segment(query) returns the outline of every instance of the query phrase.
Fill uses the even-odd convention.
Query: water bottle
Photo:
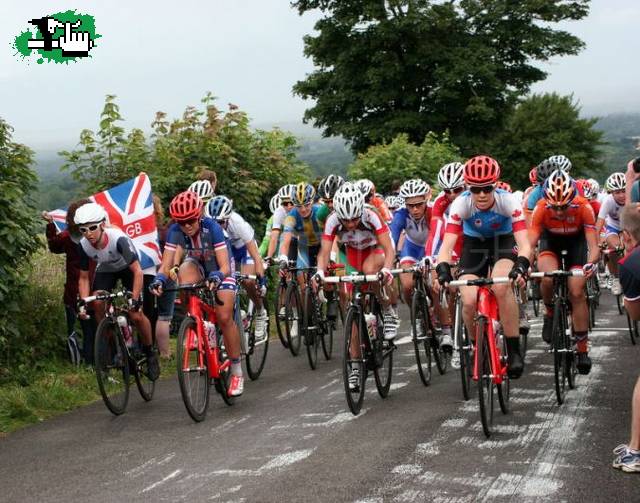
[[[367,332],[370,339],[372,339],[375,337],[376,325],[376,317],[374,314],[370,313],[366,313],[364,316],[367,329]]]
[[[212,350],[216,345],[216,329],[215,324],[205,320],[203,321],[204,325],[205,333],[208,339],[209,346]]]
[[[128,324],[128,321],[126,317],[120,314],[117,318],[118,325],[119,325],[124,336],[125,344],[130,349],[133,345],[133,339],[131,334],[131,330]]]

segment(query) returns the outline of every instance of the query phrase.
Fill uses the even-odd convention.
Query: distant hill
[[[604,139],[609,143],[603,148],[604,152],[603,159],[610,172],[617,171],[624,171],[629,160],[640,155],[640,113],[631,113],[627,114],[613,114],[599,118],[594,127],[604,133]]]

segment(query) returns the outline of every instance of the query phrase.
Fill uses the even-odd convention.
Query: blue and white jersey
[[[538,201],[544,197],[543,185],[536,185],[533,189],[529,194],[527,201],[527,208],[529,211],[533,211]]]
[[[603,200],[597,219],[603,219],[608,229],[617,231],[621,231],[620,217],[620,213],[624,205],[621,205],[616,202],[612,194],[608,194]]]
[[[495,202],[489,210],[480,210],[474,205],[471,192],[466,191],[453,201],[447,223],[446,232],[484,239],[491,238],[500,235],[510,234],[522,230],[526,230],[526,224],[523,211],[516,198],[510,193],[501,189],[495,189],[494,194]]]
[[[405,231],[405,239],[416,245],[424,247],[429,233],[429,223],[427,219],[427,210],[425,206],[425,214],[417,221],[412,218],[406,207],[397,210],[394,214],[390,227],[392,238],[395,244],[399,241],[402,231]]]

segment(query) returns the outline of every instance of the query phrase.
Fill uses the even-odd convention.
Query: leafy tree
[[[367,178],[373,181],[378,192],[385,193],[389,192],[394,181],[402,181],[413,178],[419,178],[423,179],[431,184],[435,183],[438,171],[444,164],[460,160],[461,156],[459,149],[451,143],[446,133],[440,140],[434,133],[428,133],[422,144],[417,145],[410,142],[407,134],[400,134],[389,143],[370,147],[365,154],[360,154],[348,172],[351,179]]]
[[[449,129],[453,141],[469,155],[500,129],[505,115],[512,107],[517,97],[527,94],[532,84],[545,78],[547,74],[533,64],[557,56],[575,54],[584,47],[583,41],[565,31],[553,28],[556,23],[566,20],[578,20],[587,16],[589,0],[386,0],[297,0],[292,3],[300,14],[317,9],[325,15],[314,26],[319,34],[305,37],[305,55],[311,58],[318,69],[294,85],[294,93],[315,103],[305,113],[305,120],[323,128],[326,136],[341,135],[352,142],[354,151],[364,152],[370,145],[387,142],[400,133],[407,133],[410,141],[418,144],[429,131],[442,132]]]
[[[491,141],[490,153],[500,162],[504,178],[517,187],[528,185],[528,173],[531,168],[545,158],[555,154],[565,154],[572,162],[573,166],[572,175],[582,177],[595,176],[602,172],[604,167],[600,160],[603,133],[594,129],[597,118],[587,119],[580,118],[580,108],[571,96],[561,96],[555,93],[549,94],[533,95],[521,102],[509,116],[503,130]]]
[[[25,285],[20,266],[29,260],[29,256],[37,249],[39,242],[36,235],[36,213],[30,196],[35,189],[37,177],[31,169],[34,152],[24,145],[12,142],[12,128],[0,117],[0,275],[1,279],[0,284],[0,367],[4,366],[8,360],[9,345],[20,336],[20,328],[14,321],[15,313],[31,305],[20,295]]]

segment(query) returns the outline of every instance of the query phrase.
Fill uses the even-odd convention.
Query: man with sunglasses
[[[512,194],[494,187],[500,176],[500,166],[493,158],[481,155],[469,159],[464,165],[464,179],[470,190],[463,192],[452,204],[443,242],[438,257],[437,273],[438,279],[434,286],[436,294],[452,280],[451,265],[452,253],[459,239],[464,240],[459,263],[460,279],[473,279],[486,276],[492,267],[491,276],[500,277],[508,276],[523,288],[530,263],[529,259],[531,250],[527,235],[527,231],[522,209]],[[492,285],[499,306],[500,318],[508,348],[508,373],[511,378],[520,378],[524,368],[524,362],[520,352],[519,335],[518,308],[511,286],[507,284]],[[477,287],[462,287],[460,291],[462,298],[464,322],[470,334],[474,333]]]
[[[221,330],[227,352],[231,361],[231,378],[228,390],[229,396],[241,396],[244,382],[241,364],[239,331],[233,316],[236,288],[236,283],[233,276],[227,242],[222,229],[218,223],[208,217],[202,218],[203,202],[194,192],[186,191],[174,197],[170,204],[169,213],[174,222],[169,228],[162,262],[155,280],[150,286],[151,293],[160,296],[168,280],[169,271],[173,266],[176,253],[181,254],[184,258],[178,269],[178,284],[198,283],[206,279],[212,289],[216,289],[221,305],[214,306],[216,312],[217,326]]]
[[[547,272],[560,269],[560,252],[567,250],[566,263],[568,269],[582,269],[585,273],[584,277],[568,277],[569,298],[572,308],[572,318],[573,334],[577,342],[577,369],[582,374],[588,374],[591,367],[591,361],[588,355],[588,332],[589,316],[585,293],[586,279],[595,272],[595,265],[600,257],[595,228],[595,215],[588,201],[578,194],[575,182],[565,171],[557,170],[550,175],[544,185],[544,199],[538,202],[534,210],[529,235],[531,246],[538,246],[538,271]],[[543,340],[550,344],[552,337],[553,309],[552,301],[553,293],[553,278],[543,278],[540,287],[543,301],[546,307],[542,333]]]
[[[625,204],[626,198],[626,179],[624,173],[617,172],[610,175],[605,182],[605,188],[608,194],[603,201],[598,216],[596,223],[596,231],[598,236],[604,228],[604,240],[608,247],[612,249],[619,247],[621,243],[619,235],[621,231],[620,217],[620,213]],[[612,295],[619,295],[623,292],[621,286],[618,276],[618,260],[620,256],[611,254],[606,264],[610,274],[611,282],[610,287]]]
[[[147,371],[149,379],[156,380],[160,373],[157,357],[153,349],[151,323],[141,310],[142,303],[143,274],[137,252],[131,239],[121,229],[114,227],[106,227],[107,214],[103,207],[96,203],[88,203],[78,208],[74,216],[74,220],[82,236],[79,247],[80,267],[78,290],[81,299],[89,296],[91,291],[95,292],[101,290],[112,291],[119,279],[125,289],[131,292],[129,303],[129,317],[140,333],[144,352],[147,357]],[[105,317],[104,301],[94,301],[96,322],[100,322]],[[97,264],[93,284],[89,282],[89,263],[91,259]],[[84,303],[80,301],[79,317],[83,320],[87,318]]]

